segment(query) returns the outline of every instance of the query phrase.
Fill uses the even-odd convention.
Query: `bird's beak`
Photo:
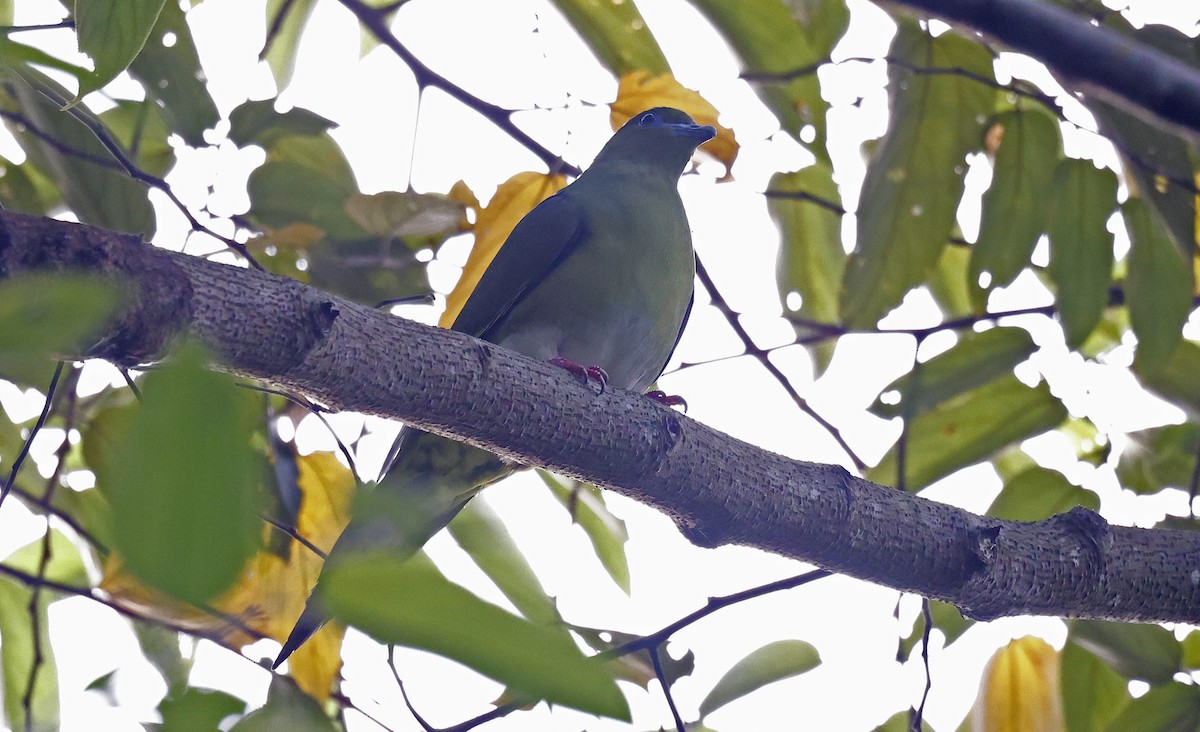
[[[678,134],[689,137],[695,140],[695,145],[699,145],[715,137],[717,132],[714,127],[708,125],[690,124],[680,124],[675,126]]]

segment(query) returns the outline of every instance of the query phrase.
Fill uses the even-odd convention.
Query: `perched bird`
[[[695,264],[689,225],[676,184],[697,146],[716,136],[714,127],[698,125],[680,110],[662,107],[640,112],[619,129],[580,178],[534,208],[518,223],[482,276],[451,328],[563,367],[584,378],[594,378],[629,390],[644,391],[659,377],[675,347],[691,309]],[[326,568],[346,557],[374,551],[401,558],[415,553],[482,488],[512,472],[516,466],[478,448],[414,429],[404,428],[380,482],[357,500],[353,517],[326,560]],[[319,580],[305,609],[275,662],[276,667],[326,622]]]

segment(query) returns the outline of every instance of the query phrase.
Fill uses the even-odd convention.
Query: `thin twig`
[[[0,507],[3,503],[14,485],[18,473],[28,455],[32,443],[37,434],[43,427],[48,417],[55,392],[64,367],[64,362],[58,361],[53,375],[47,390],[46,398],[41,412],[38,419],[24,443],[16,458],[10,471],[9,476],[0,492]]]
[[[654,646],[648,650],[656,676],[662,687],[663,693],[673,718],[676,728],[676,732],[686,732],[685,725],[680,715],[673,698],[668,680],[664,672],[660,656],[660,646]]]

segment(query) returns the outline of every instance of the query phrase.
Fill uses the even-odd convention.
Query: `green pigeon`
[[[685,112],[661,106],[635,115],[612,136],[590,167],[574,182],[538,205],[520,221],[490,263],[451,328],[562,367],[581,377],[643,393],[659,377],[678,341],[691,309],[695,264],[690,228],[676,184],[697,147],[716,135],[714,127],[696,124]],[[356,500],[352,519],[326,559],[326,569],[344,558],[378,552],[392,558],[412,556],[457,513],[475,493],[519,467],[478,448],[408,427],[403,429],[386,464],[384,477]],[[319,580],[302,614],[275,661],[276,668],[328,620]],[[671,404],[673,399],[654,391],[654,397]]]

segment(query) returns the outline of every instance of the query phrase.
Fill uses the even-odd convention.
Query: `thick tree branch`
[[[133,304],[95,353],[124,364],[162,356],[172,332],[189,334],[209,345],[229,371],[298,391],[331,408],[391,417],[484,447],[524,463],[600,484],[663,510],[698,545],[745,544],[810,562],[821,567],[951,602],[978,619],[1025,613],[1127,620],[1200,622],[1200,533],[1115,527],[1083,508],[1033,524],[994,520],[856,478],[840,467],[791,460],[736,440],[627,391],[612,389],[598,395],[559,369],[460,334],[398,319],[285,278],[152,248],[132,237],[85,226],[0,211],[0,280],[32,270],[86,270],[127,279]]]
[[[1194,139],[1200,131],[1200,70],[1129,36],[1103,26],[1092,25],[1088,20],[1045,0],[893,0],[898,4],[925,12],[952,23],[968,26],[1044,63],[1068,85],[1084,93],[1100,93],[1109,100],[1154,121],[1154,117],[1178,129],[1189,131]]]

